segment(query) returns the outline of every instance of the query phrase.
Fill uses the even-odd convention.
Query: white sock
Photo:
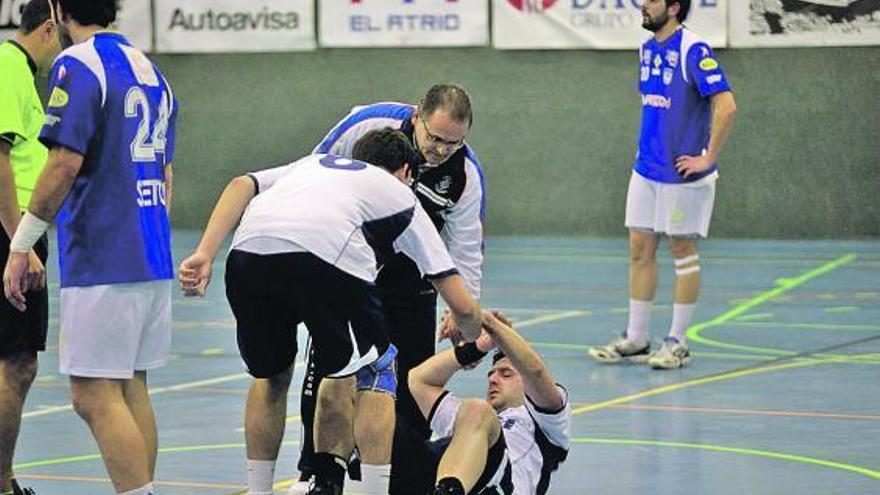
[[[361,464],[361,471],[362,491],[363,495],[387,495],[389,491],[391,464],[379,465],[371,465]]]
[[[154,487],[152,482],[139,488],[132,490],[124,492],[119,493],[118,495],[157,495],[158,493]]]
[[[630,299],[629,323],[628,324],[626,334],[627,339],[637,344],[643,345],[647,343],[648,339],[648,326],[652,305],[652,301],[642,301]]]
[[[677,339],[680,343],[684,343],[686,338],[686,332],[696,306],[696,304],[683,304],[675,303],[673,306],[673,316],[669,336]]]
[[[276,460],[253,460],[247,459],[247,466],[248,490],[249,495],[271,495],[273,492],[274,475]]]

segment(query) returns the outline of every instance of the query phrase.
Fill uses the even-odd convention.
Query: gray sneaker
[[[675,337],[666,337],[661,348],[657,351],[651,354],[647,361],[648,365],[654,369],[678,369],[690,364],[691,360],[689,349],[686,343],[680,342]]]
[[[590,348],[588,351],[589,356],[596,361],[605,364],[617,364],[622,362],[633,363],[645,363],[648,359],[650,355],[650,343],[646,343],[641,346],[627,339],[625,334],[604,346]]]

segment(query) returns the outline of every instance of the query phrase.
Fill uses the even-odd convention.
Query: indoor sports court
[[[574,415],[571,456],[553,478],[550,494],[654,493],[873,494],[880,488],[880,397],[876,394],[880,365],[880,245],[875,241],[790,241],[716,240],[704,244],[706,290],[689,334],[694,362],[681,370],[661,372],[642,366],[603,366],[587,359],[586,348],[604,343],[626,324],[625,290],[620,284],[628,269],[623,240],[587,238],[491,237],[487,242],[485,305],[504,310],[546,359],[557,380],[569,389]],[[242,367],[235,342],[234,323],[220,284],[214,283],[204,299],[185,299],[175,295],[173,360],[151,376],[151,388],[160,426],[159,489],[170,494],[234,494],[243,491],[244,451],[242,410],[249,380]],[[94,441],[69,406],[66,380],[55,371],[58,354],[51,349],[42,358],[40,375],[27,404],[16,468],[19,478],[45,493],[111,493]],[[279,475],[294,473],[298,451],[298,394],[291,393],[286,440],[279,461]],[[460,393],[485,393],[485,364],[453,383]],[[176,256],[182,256],[195,242],[195,232],[183,231],[176,234]],[[659,297],[654,322],[659,330],[667,325],[670,305]],[[660,290],[669,289],[669,277],[662,277]],[[285,494],[286,482],[280,481],[276,493]],[[302,380],[301,367],[293,379],[296,385]]]

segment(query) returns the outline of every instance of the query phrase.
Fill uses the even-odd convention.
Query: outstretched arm
[[[564,408],[565,401],[546,365],[540,356],[519,333],[515,331],[501,313],[492,313],[483,311],[483,329],[492,339],[496,347],[502,351],[522,377],[526,395],[534,405],[541,409],[554,411]]]
[[[183,293],[188,296],[203,295],[211,277],[211,265],[226,237],[237,225],[249,203],[256,194],[256,187],[253,180],[247,176],[239,176],[230,181],[217,203],[206,227],[205,231],[195,252],[181,263],[179,277]]]
[[[456,355],[455,348],[450,348],[434,355],[416,367],[410,370],[408,380],[410,391],[417,403],[424,417],[428,418],[435,403],[443,393],[448,382],[457,371],[461,370],[464,366]],[[491,338],[484,332],[475,342],[478,351],[482,354],[489,352],[493,346]]]

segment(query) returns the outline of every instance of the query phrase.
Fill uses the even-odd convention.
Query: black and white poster
[[[880,44],[880,0],[751,0],[730,3],[730,42],[733,47],[787,46],[843,46]]]

